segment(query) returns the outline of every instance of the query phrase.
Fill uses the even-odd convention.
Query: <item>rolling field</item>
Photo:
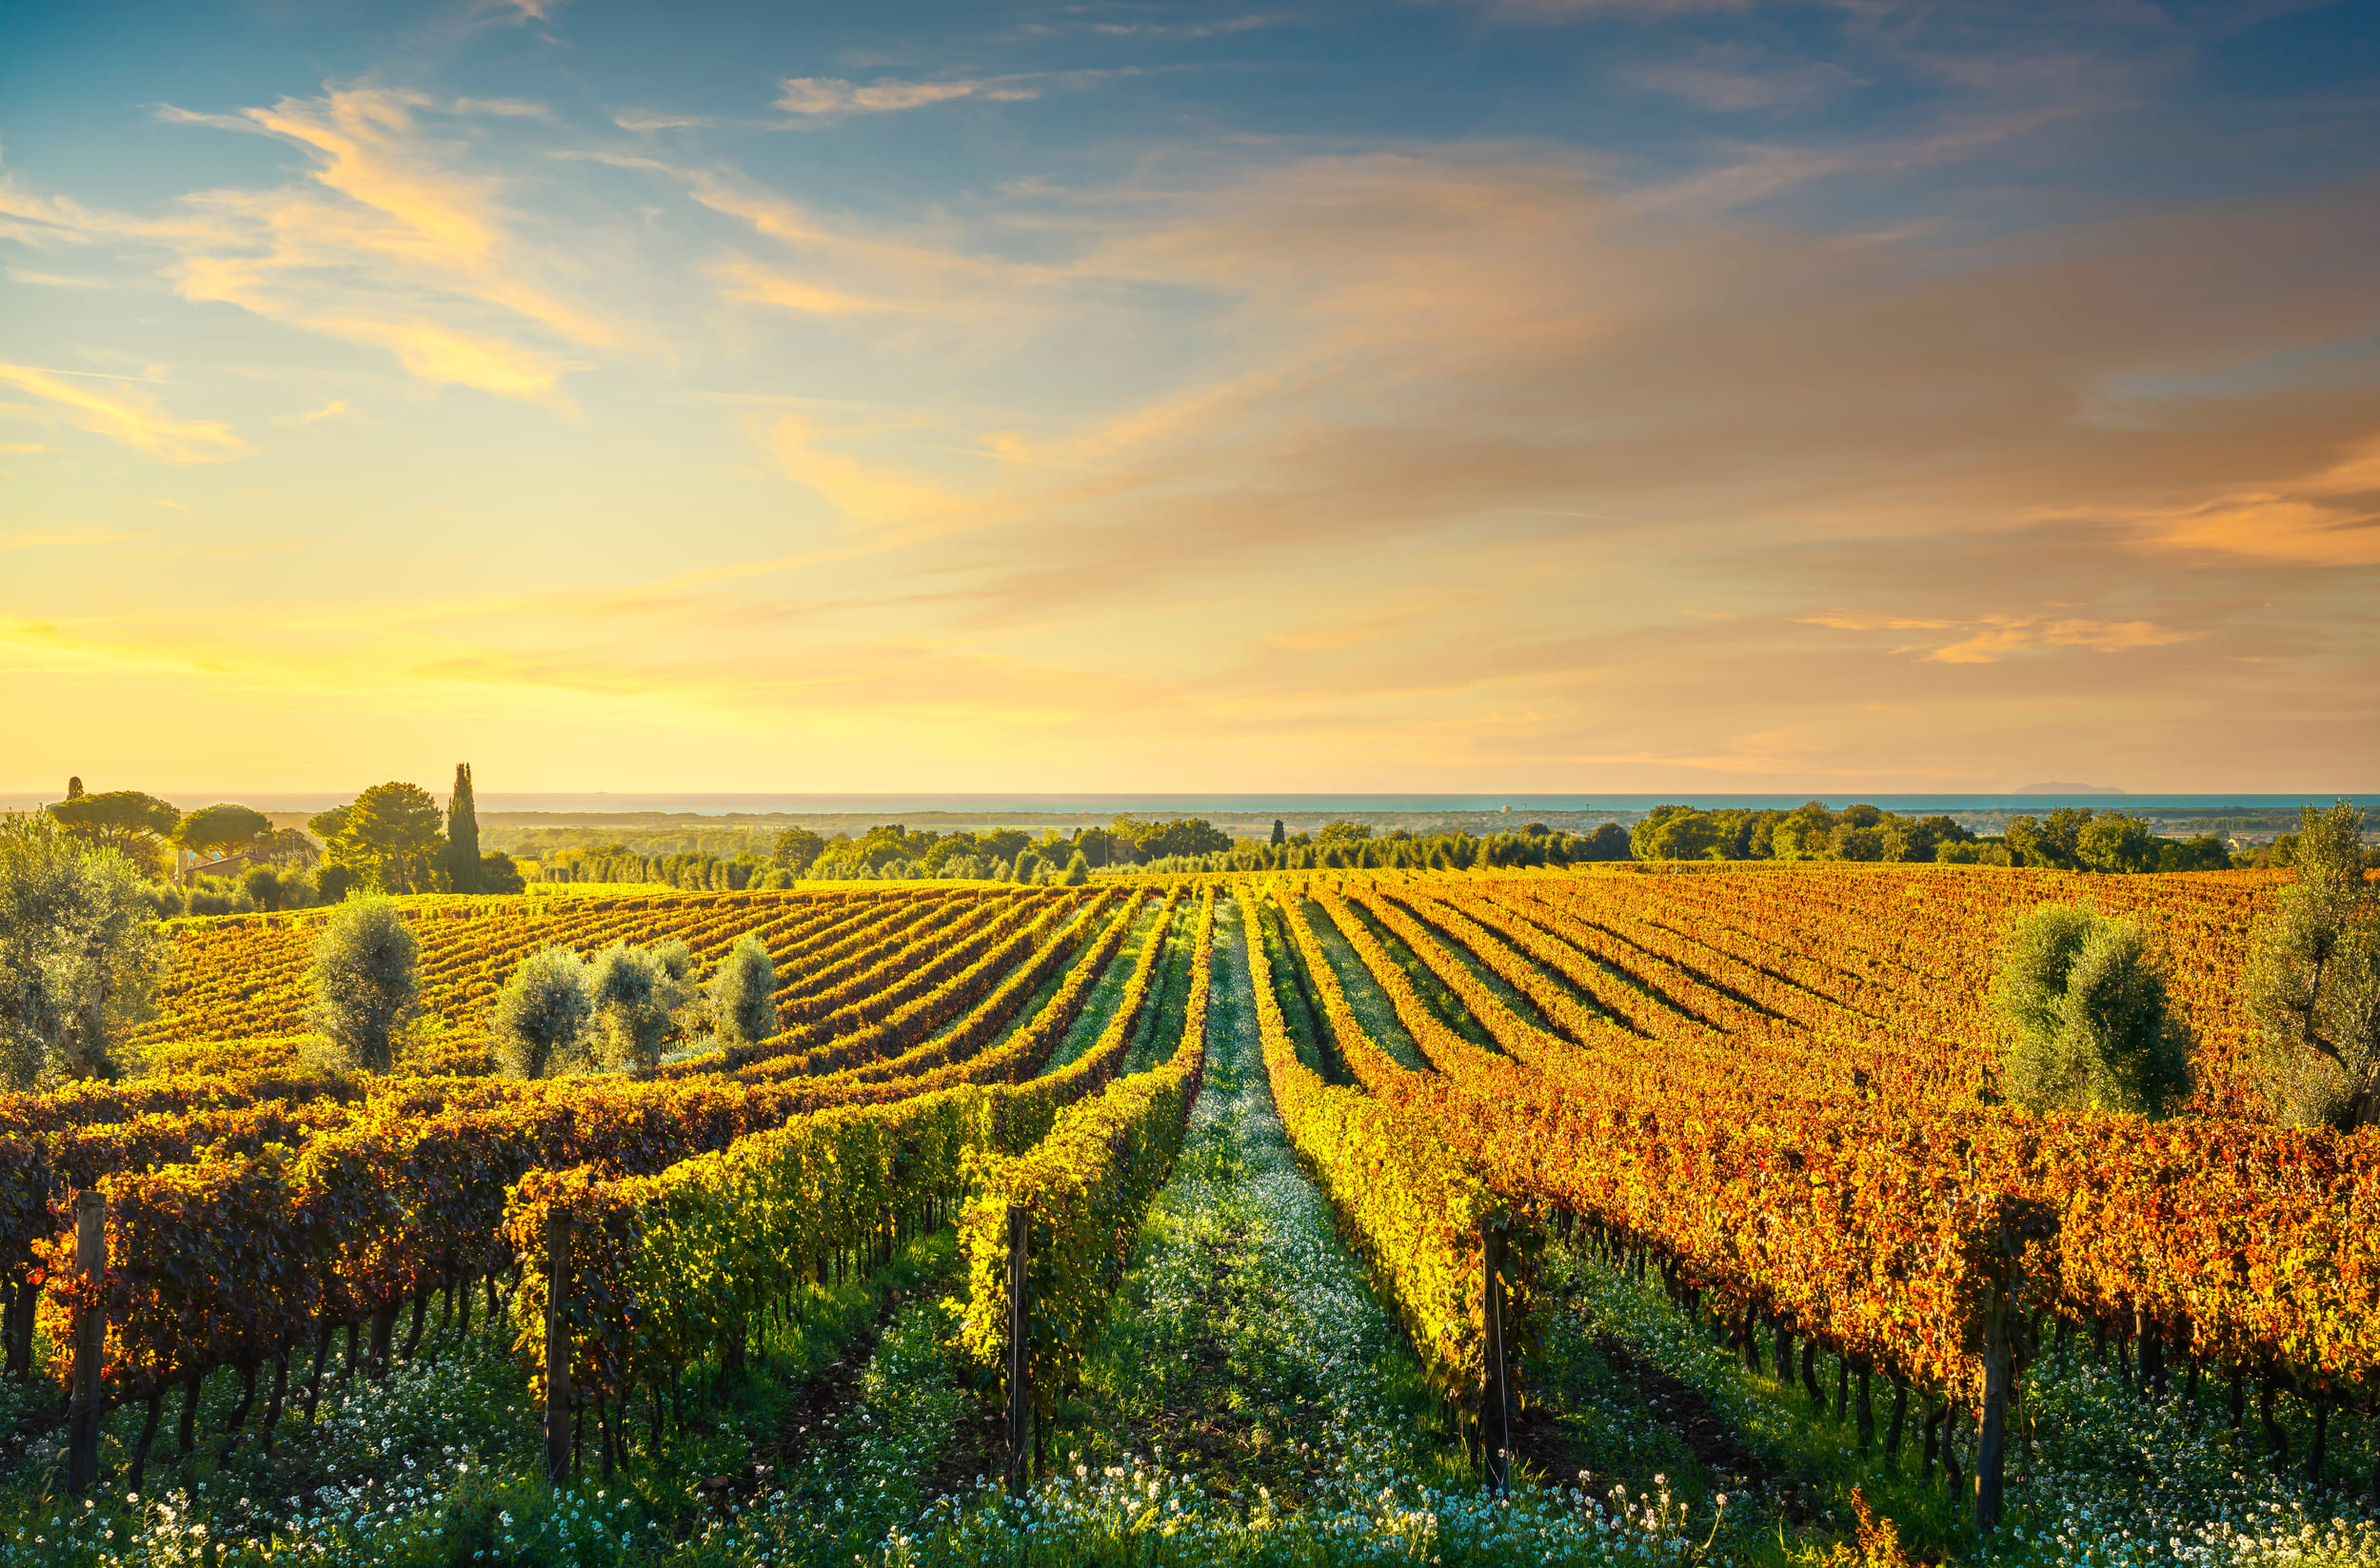
[[[322,912],[183,922],[134,1079],[0,1101],[0,1237],[8,1300],[0,1562],[757,1562],[2380,1563],[2372,1395],[2380,1386],[2380,1143],[2271,1124],[2255,1091],[2238,976],[2276,880],[2261,872],[2099,878],[1981,867],[1831,865],[1101,878],[1078,887],[923,882],[775,891],[410,900],[426,1015],[397,1073],[377,1079],[315,1066],[306,1045],[306,965]],[[1999,1097],[1992,961],[2009,921],[2047,900],[2137,915],[2157,934],[2195,1052],[2192,1114],[2169,1121],[2026,1116]],[[493,1077],[484,1021],[497,987],[540,947],[684,940],[704,976],[748,932],[775,963],[777,1032],[724,1051],[689,1027],[650,1074]],[[79,1364],[102,1423],[102,1485],[63,1499],[64,1390]],[[105,1274],[76,1265],[78,1201],[104,1197]]]

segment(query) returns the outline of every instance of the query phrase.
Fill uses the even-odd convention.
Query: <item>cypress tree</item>
[[[481,892],[479,839],[470,764],[458,763],[447,812],[447,863],[450,890],[460,893]]]
[[[1284,844],[1286,841],[1286,835],[1284,824],[1281,819],[1277,819],[1273,824],[1270,842],[1273,845],[1278,846]]]

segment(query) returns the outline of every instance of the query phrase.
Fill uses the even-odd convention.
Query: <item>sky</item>
[[[559,0],[22,4],[8,9],[0,79],[0,789],[348,789],[393,777],[438,788],[467,759],[483,790],[1958,791],[2071,781],[2145,791],[2371,791],[2380,770],[2380,5],[2121,0],[1463,0],[1390,4],[748,5]]]

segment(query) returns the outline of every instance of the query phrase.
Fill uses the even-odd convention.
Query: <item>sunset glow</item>
[[[2360,7],[1712,6],[1517,0],[1384,7],[690,7],[486,0],[431,6],[16,7],[0,68],[0,787],[334,789],[475,765],[484,789],[1999,790],[2045,780],[2186,791],[2368,790],[2380,759],[2380,30]]]

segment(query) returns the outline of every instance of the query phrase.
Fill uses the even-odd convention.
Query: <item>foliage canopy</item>
[[[58,1079],[115,1076],[113,1050],[131,1027],[149,1016],[163,954],[138,874],[130,861],[113,848],[94,847],[48,816],[0,815],[0,1084],[21,1091]]]
[[[2188,1033],[2170,1002],[2159,957],[2138,922],[2106,918],[2075,905],[2046,904],[2014,922],[2002,949],[1993,1002],[2013,1034],[2003,1061],[2003,1085],[2010,1099],[2036,1113],[2099,1110],[2158,1117],[2178,1111],[2192,1090]]]
[[[392,899],[383,892],[349,898],[332,913],[315,941],[307,981],[312,999],[307,1019],[345,1062],[366,1071],[387,1072],[393,1065],[397,1038],[419,1011],[418,940]]]
[[[2342,800],[2327,810],[2305,807],[2293,855],[2295,880],[2277,894],[2275,914],[2259,932],[2245,982],[2249,1009],[2260,1026],[2268,1087],[2277,1113],[2292,1122],[2350,1128],[2380,1122],[2380,898],[2363,875],[2362,811]]]

